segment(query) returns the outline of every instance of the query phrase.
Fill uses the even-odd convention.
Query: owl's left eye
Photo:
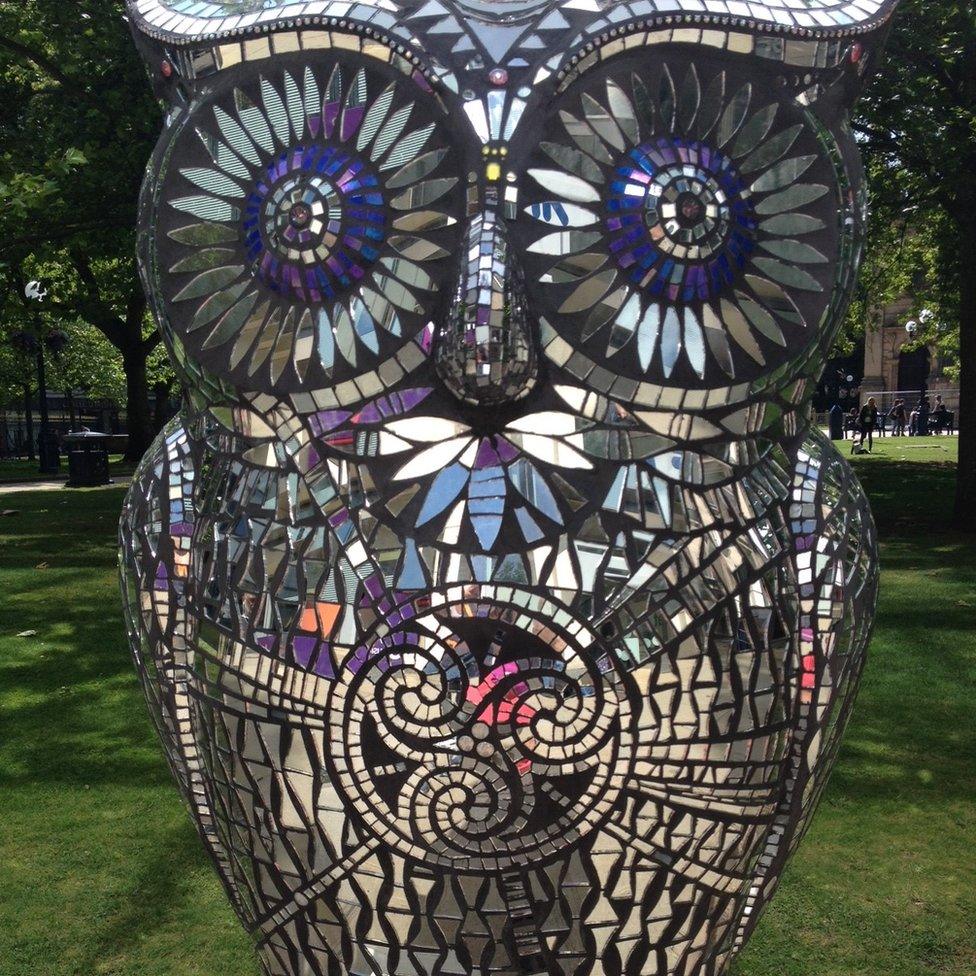
[[[361,376],[395,355],[434,318],[441,283],[456,245],[459,179],[453,147],[434,98],[408,77],[336,55],[331,62],[284,61],[265,74],[230,75],[207,101],[191,109],[168,148],[160,173],[156,269],[169,323],[194,359],[253,388],[287,389],[310,378],[330,387]]]
[[[833,290],[832,266],[851,264],[838,212],[844,198],[842,174],[831,158],[830,137],[804,107],[746,64],[731,61],[707,72],[677,53],[666,61],[627,60],[583,78],[561,96],[540,145],[529,160],[519,229],[529,272],[544,285],[535,293],[536,309],[573,347],[584,347],[616,374],[705,389],[770,373],[817,342]]]

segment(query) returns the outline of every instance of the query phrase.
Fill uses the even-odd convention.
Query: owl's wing
[[[798,630],[800,671],[795,675],[797,700],[801,711],[789,771],[778,811],[756,871],[736,940],[736,949],[745,943],[775,890],[784,865],[798,845],[820,800],[853,706],[871,632],[877,593],[878,573],[876,533],[868,502],[851,468],[824,435],[817,430],[808,436],[797,453],[789,516],[794,544],[794,563],[800,591]]]
[[[120,568],[126,620],[132,652],[151,716],[177,784],[236,909],[242,909],[226,850],[216,829],[202,771],[193,719],[195,711],[191,695],[193,649],[195,645],[197,624],[186,608],[184,592],[189,568],[193,513],[194,466],[190,440],[182,418],[178,417],[163,430],[142,461],[127,496],[120,525]]]

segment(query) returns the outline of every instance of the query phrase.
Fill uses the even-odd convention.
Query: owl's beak
[[[484,210],[470,221],[461,260],[458,288],[448,317],[438,334],[436,355],[437,369],[444,383],[459,400],[476,405],[500,405],[513,402],[528,394],[536,382],[537,354],[527,316],[522,269],[513,254],[504,222],[494,211]]]

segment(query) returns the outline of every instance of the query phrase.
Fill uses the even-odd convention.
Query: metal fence
[[[51,396],[48,406],[51,429],[60,436],[83,427],[114,435],[127,432],[126,414],[115,405],[81,399],[76,399],[74,405],[74,421],[64,398]],[[32,406],[32,424],[29,428],[24,409],[0,411],[0,458],[23,458],[37,452],[40,429],[39,411],[36,402]],[[30,443],[29,432],[32,433],[33,452]]]
[[[897,400],[903,400],[907,411],[911,412],[919,404],[921,397],[920,391],[916,389],[909,391],[865,391],[861,397],[861,403],[865,403],[869,397],[874,397],[880,412],[885,415],[891,410]],[[936,405],[936,395],[941,396],[947,410],[955,414],[958,422],[959,404],[959,390],[936,390],[925,393],[932,408]]]
[[[909,418],[920,402],[921,394],[918,389],[908,391],[868,391],[861,393],[856,402],[858,407],[866,403],[869,397],[874,397],[881,417],[884,420],[892,409],[896,401],[903,400],[906,410],[906,414]],[[948,412],[953,415],[953,431],[958,432],[960,422],[959,399],[959,389],[955,390],[939,390],[926,392],[925,396],[929,401],[931,412],[935,409],[937,395],[941,396]],[[827,411],[814,411],[814,424],[826,430],[829,425],[829,415]],[[854,402],[842,404],[846,414]],[[934,425],[934,420],[930,419],[930,425]],[[886,426],[890,427],[892,422],[888,421]]]
[[[95,400],[76,395],[69,400],[63,393],[50,391],[47,398],[47,408],[51,429],[59,437],[84,427],[110,434],[125,434],[127,430],[125,410],[108,400]],[[28,424],[23,401],[8,402],[6,410],[0,410],[0,458],[27,457],[37,452],[41,429],[40,403],[36,394],[31,398],[30,409],[31,423]]]
[[[113,436],[114,449],[121,449],[129,429],[126,410],[111,401],[93,399],[77,395],[70,399],[60,392],[49,392],[47,399],[50,427],[58,437],[83,427]],[[5,409],[0,409],[0,458],[25,457],[30,455],[29,438],[36,453],[40,431],[40,405],[36,394],[30,404],[32,424],[28,425],[23,401],[7,401]],[[178,411],[181,402],[178,393],[158,389],[151,395],[149,405],[152,426],[156,431]],[[27,436],[32,427],[32,437]]]

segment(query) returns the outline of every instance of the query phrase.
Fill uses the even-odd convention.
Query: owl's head
[[[430,389],[441,413],[475,425],[512,420],[575,389],[652,417],[667,413],[708,418],[709,427],[743,434],[802,403],[840,322],[856,269],[863,212],[861,175],[846,116],[879,52],[896,0],[643,0],[631,4],[578,0],[416,0],[369,3],[313,0],[128,0],[129,13],[157,90],[171,108],[143,195],[142,264],[157,316],[183,375],[210,401],[286,400],[298,414],[351,407],[406,389]]]

